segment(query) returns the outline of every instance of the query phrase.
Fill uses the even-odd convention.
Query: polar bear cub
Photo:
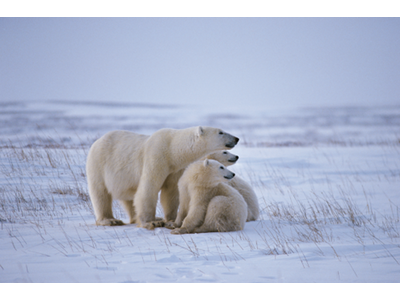
[[[188,166],[184,172],[178,183],[180,199],[180,206],[177,218],[173,224],[176,228],[170,232],[173,234],[238,231],[243,229],[247,218],[247,205],[240,193],[225,183],[236,175],[227,169],[224,165],[214,160],[205,159],[204,161],[197,161]]]
[[[86,169],[90,198],[93,204],[97,225],[124,225],[122,221],[114,218],[112,210],[112,199],[120,200],[128,214],[130,223],[138,223],[138,226],[150,229],[164,225],[164,221],[156,219],[155,214],[159,191],[162,206],[164,211],[165,221],[175,220],[179,206],[178,181],[183,169],[193,162],[215,151],[233,148],[240,139],[218,128],[198,126],[184,129],[161,129],[149,136],[126,131],[113,131],[106,134],[92,144],[88,155]]]
[[[254,221],[258,219],[259,215],[259,205],[257,197],[251,186],[247,182],[240,178],[237,175],[229,181],[228,184],[237,190],[243,197],[247,204],[248,208],[248,213],[246,221]],[[207,156],[208,159],[212,159],[216,160],[221,163],[226,167],[235,164],[239,158],[239,156],[233,154],[228,151],[219,151],[211,154]]]

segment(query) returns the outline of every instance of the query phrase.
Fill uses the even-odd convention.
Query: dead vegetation
[[[253,172],[250,166],[246,169],[246,177],[257,192],[262,210],[260,220],[246,224],[245,230],[233,233],[217,233],[205,235],[170,237],[169,232],[162,229],[158,231],[139,233],[143,236],[155,235],[163,246],[162,251],[167,253],[183,251],[197,259],[208,260],[217,257],[224,264],[246,260],[246,253],[254,251],[267,255],[296,255],[304,268],[308,268],[310,253],[304,252],[304,245],[315,245],[314,255],[323,256],[332,256],[341,261],[348,258],[340,253],[336,245],[355,240],[362,250],[371,245],[381,245],[396,264],[400,264],[393,251],[393,247],[398,247],[400,238],[399,217],[399,207],[389,199],[390,211],[383,213],[372,205],[373,193],[364,187],[368,185],[361,170],[355,165],[348,166],[354,171],[349,175],[342,173],[336,177],[341,181],[333,183],[328,178],[315,189],[313,183],[316,179],[307,163],[293,167],[293,174],[284,168],[265,163],[264,173]],[[74,253],[92,253],[97,265],[108,265],[107,254],[116,253],[122,244],[141,254],[142,262],[157,261],[158,253],[152,248],[145,249],[135,246],[125,228],[105,230],[110,237],[99,236],[97,231],[103,229],[94,227],[94,217],[87,189],[85,170],[85,163],[88,147],[63,147],[60,143],[51,148],[38,146],[26,147],[16,146],[10,142],[0,149],[0,172],[2,176],[0,188],[0,215],[1,229],[6,230],[15,250],[28,246],[27,242],[15,224],[29,224],[31,230],[38,235],[43,243],[48,243],[58,253],[64,256]],[[400,179],[399,169],[395,162],[388,162],[388,173],[375,175],[376,180],[399,184]],[[64,225],[71,220],[80,220],[80,225],[72,232],[65,229]],[[329,154],[318,152],[319,157],[333,165],[339,164]],[[63,241],[57,239],[49,233],[51,227],[62,232]],[[116,203],[114,211],[117,218],[127,218]],[[296,181],[308,181],[307,188],[299,188],[292,183]],[[199,245],[199,239],[206,240],[207,248]],[[390,243],[382,240],[382,233],[389,238]],[[254,230],[255,234],[250,234],[249,230]]]

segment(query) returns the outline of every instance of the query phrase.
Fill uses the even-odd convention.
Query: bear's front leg
[[[165,227],[169,229],[181,228],[183,221],[186,217],[188,213],[190,200],[190,196],[187,191],[186,189],[182,189],[178,191],[179,201],[179,211],[175,220],[176,221],[169,221],[165,223]]]
[[[143,174],[141,179],[136,193],[134,198],[134,202],[136,213],[137,213],[136,220],[138,222],[138,226],[144,228],[151,230],[157,227],[163,227],[165,223],[162,219],[158,219],[155,217],[157,201],[158,201],[158,194],[160,190],[166,176],[158,180],[154,179],[150,174]]]
[[[180,227],[180,228],[182,232],[185,228],[188,234],[189,233],[193,232],[195,228],[201,226],[203,223],[205,219],[208,203],[207,199],[202,199],[194,197],[194,199],[192,199],[192,203],[190,203],[194,206],[189,207],[189,209],[188,213],[186,217],[183,221],[181,226]]]

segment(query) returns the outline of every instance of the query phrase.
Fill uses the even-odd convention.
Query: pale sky
[[[225,105],[243,103],[267,107],[284,106],[400,105],[400,18],[392,18],[81,18],[0,18],[0,101],[48,99],[106,101],[173,104],[178,103],[201,103]]]

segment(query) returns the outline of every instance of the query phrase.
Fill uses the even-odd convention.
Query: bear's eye
[[[224,132],[220,131],[219,134],[222,135],[223,133]]]
[[[225,152],[224,150],[223,154],[227,154],[226,150]]]
[[[222,166],[220,166],[220,169],[224,169],[224,167]]]

